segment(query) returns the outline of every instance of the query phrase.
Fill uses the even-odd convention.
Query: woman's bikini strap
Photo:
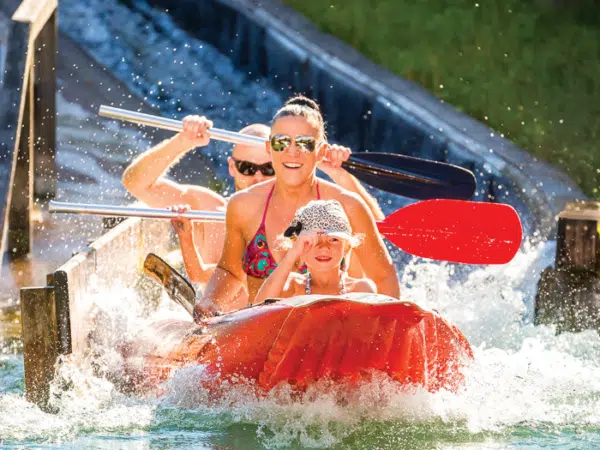
[[[261,223],[261,226],[264,226],[267,212],[270,201],[274,191],[275,186],[274,184],[268,195],[264,211]]]
[[[274,192],[275,185],[274,184],[270,191],[267,198],[261,222],[261,226],[265,224],[266,215],[268,210],[268,207],[270,203],[270,201]],[[316,184],[317,198],[319,200],[321,199],[320,194],[319,185],[318,181]]]

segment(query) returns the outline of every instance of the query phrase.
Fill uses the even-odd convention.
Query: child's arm
[[[294,295],[294,283],[290,276],[296,264],[304,253],[308,252],[318,241],[318,235],[313,232],[305,234],[301,234],[295,241],[293,246],[286,254],[277,267],[263,284],[257,294],[254,302],[261,303],[270,298],[286,298]]]
[[[198,283],[207,283],[215,270],[217,264],[209,264],[204,262],[197,249],[194,241],[193,226],[190,220],[180,217],[170,220],[178,236],[184,264],[186,272],[191,282]],[[177,205],[169,208],[172,211],[182,214],[191,209],[189,205]]]

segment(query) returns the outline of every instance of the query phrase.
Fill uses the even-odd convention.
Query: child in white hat
[[[308,294],[331,295],[341,295],[351,292],[363,292],[376,293],[377,289],[373,281],[367,278],[358,279],[347,276],[345,260],[350,250],[361,243],[359,236],[353,235],[348,218],[341,204],[335,200],[312,201],[297,211],[291,225],[278,241],[289,249],[283,259],[261,287],[256,298],[256,303],[260,303],[270,298],[284,298]],[[304,263],[299,273],[294,270],[300,265],[300,260]]]

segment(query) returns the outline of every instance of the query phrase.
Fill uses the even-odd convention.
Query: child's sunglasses
[[[275,172],[271,162],[260,165],[248,161],[233,159],[236,168],[239,173],[245,176],[254,176],[258,170],[261,172],[263,176],[270,177],[274,176]]]
[[[297,147],[302,150],[308,152],[313,152],[316,148],[316,138],[309,136],[297,136],[293,138],[287,135],[276,135],[270,138],[270,144],[273,151],[279,152],[283,151],[289,147],[294,140]]]

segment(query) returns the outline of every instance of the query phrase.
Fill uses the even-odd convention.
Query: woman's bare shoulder
[[[274,181],[268,179],[268,181],[260,183],[249,188],[237,192],[230,197],[227,208],[232,208],[236,211],[251,211],[261,204],[264,204],[269,193],[272,188]]]

